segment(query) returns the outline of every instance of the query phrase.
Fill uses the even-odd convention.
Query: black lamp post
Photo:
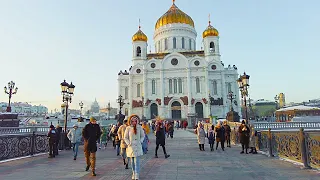
[[[108,111],[108,120],[110,120],[110,117],[111,105],[109,100],[107,109]]]
[[[11,112],[11,101],[12,95],[17,93],[18,88],[16,86],[15,88],[15,83],[12,81],[9,82],[7,87],[5,86],[4,88],[4,92],[9,95],[9,102],[6,110],[7,112]]]
[[[68,104],[72,102],[72,98],[74,91],[75,86],[72,83],[72,81],[69,85],[65,80],[60,84],[61,86],[61,92],[63,97],[62,101],[66,104],[65,116],[64,131],[66,134],[67,130],[67,126],[68,110]]]
[[[121,110],[124,104],[123,100],[124,100],[122,96],[120,94],[118,100],[117,98],[117,103],[119,103],[119,113],[117,117],[118,117],[117,120],[118,118],[118,122],[123,123],[123,121],[125,117],[122,113],[122,111]]]
[[[245,110],[245,114],[246,124],[249,124],[248,112],[247,108],[247,104],[246,99],[248,96],[249,80],[250,76],[248,75],[244,72],[244,73],[241,77],[241,74],[238,80],[237,80],[239,87],[239,88],[241,92],[241,96],[244,100]]]
[[[80,109],[80,117],[81,123],[83,121],[82,118],[82,110],[84,105],[82,101],[79,103]]]
[[[277,101],[281,98],[277,95],[274,97],[276,105],[276,109],[279,109],[279,101]]]
[[[230,101],[230,106],[231,104],[230,110],[233,111],[234,111],[233,106],[233,101],[236,97],[237,96],[232,94],[234,93],[231,91],[228,93],[228,97],[227,97]]]
[[[212,113],[212,111],[211,113],[212,109],[211,110],[213,102],[213,98],[209,93],[209,102],[210,114],[209,115],[211,119]]]

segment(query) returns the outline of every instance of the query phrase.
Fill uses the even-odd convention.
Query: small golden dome
[[[168,24],[179,23],[186,24],[191,26],[194,27],[194,22],[191,17],[182,11],[175,5],[174,0],[173,3],[169,10],[163,15],[158,19],[156,24],[155,27],[156,30],[161,27]]]
[[[133,35],[132,39],[133,43],[135,41],[143,41],[147,42],[148,39],[146,35],[142,32],[140,28],[141,28],[139,25],[139,30]]]
[[[219,36],[219,33],[217,29],[216,29],[212,26],[210,21],[209,20],[209,25],[203,33],[203,38],[205,38],[209,36]]]
[[[67,107],[66,106],[66,104],[64,102],[62,105],[61,103],[61,108]]]

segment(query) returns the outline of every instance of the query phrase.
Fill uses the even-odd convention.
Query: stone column
[[[147,106],[145,106],[145,103],[149,96],[148,93],[149,95],[148,91],[148,87],[147,84],[148,86],[147,73],[147,69],[146,71],[144,66],[143,73],[143,91],[142,91],[144,95],[143,102],[143,115],[146,119],[147,117]]]
[[[133,75],[129,74],[129,78],[128,89],[128,97],[129,95],[128,100],[129,98],[128,102],[129,100],[128,104],[129,103],[128,113],[129,117],[132,113],[132,102],[133,96],[132,98],[133,87],[132,80],[132,76]]]
[[[187,81],[188,97],[188,114],[191,113],[193,113],[192,108],[191,100],[192,98],[192,91],[191,76],[191,71],[188,67],[187,72]]]
[[[160,94],[161,104],[159,110],[158,115],[163,118],[165,114],[164,96],[165,94],[165,84],[164,75],[164,71],[162,68],[160,71]]]
[[[204,70],[205,72],[205,85],[206,89],[205,94],[207,101],[208,102],[206,106],[207,108],[207,115],[209,118],[210,114],[210,98],[209,100],[210,87],[209,74],[207,66]]]
[[[222,91],[223,105],[223,109],[222,113],[223,117],[226,117],[226,113],[228,112],[226,109],[227,105],[226,102],[227,98],[226,85],[225,74],[222,70],[221,75],[221,79]]]

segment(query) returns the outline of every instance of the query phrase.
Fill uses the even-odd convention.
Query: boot
[[[128,169],[128,162],[125,166],[125,169]]]
[[[254,150],[253,154],[257,154],[257,151],[255,147]]]
[[[96,175],[95,171],[92,171],[92,176],[96,176]]]
[[[123,162],[125,166],[126,164],[125,159],[123,159]]]
[[[246,147],[246,154],[248,154],[248,149]]]
[[[90,167],[90,165],[87,165],[85,171],[88,171]]]
[[[199,146],[200,151],[202,151],[202,148],[200,143]]]
[[[156,153],[155,158],[158,158],[157,154]]]
[[[132,176],[132,180],[135,180],[135,173],[133,172]]]
[[[139,174],[137,172],[135,175],[135,180],[139,180]]]
[[[165,157],[166,159],[170,157],[170,155],[165,154]]]

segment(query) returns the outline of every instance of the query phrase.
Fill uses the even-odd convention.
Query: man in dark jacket
[[[225,139],[227,143],[227,147],[231,147],[231,140],[230,139],[231,129],[227,122],[228,121],[224,121],[225,136]]]
[[[54,126],[52,125],[50,125],[50,127],[49,131],[47,135],[48,138],[49,136],[49,158],[54,158],[55,156],[55,152],[57,151],[56,149],[57,133],[57,132]]]
[[[58,149],[61,149],[59,144],[61,136],[62,128],[58,123],[56,126],[56,133],[57,137],[56,144],[56,150],[55,155],[59,155],[58,151],[60,150]]]
[[[161,147],[162,145],[162,148],[166,159],[167,158],[171,156],[167,154],[165,146],[165,129],[162,122],[159,122],[157,126],[156,133],[156,143],[155,158],[158,158],[158,154],[157,153],[160,145]]]
[[[96,119],[93,117],[90,118],[90,123],[86,125],[83,129],[82,133],[84,140],[84,149],[86,164],[86,171],[88,171],[91,165],[92,175],[92,176],[96,176],[95,169],[96,160],[97,142],[101,135],[101,131],[100,126],[96,123]]]
[[[249,127],[246,124],[244,120],[243,120],[241,125],[240,126],[238,131],[240,135],[240,142],[242,146],[242,149],[241,154],[245,153],[244,152],[244,148],[246,150],[246,154],[248,154],[247,150],[248,150],[249,145],[250,131]]]

